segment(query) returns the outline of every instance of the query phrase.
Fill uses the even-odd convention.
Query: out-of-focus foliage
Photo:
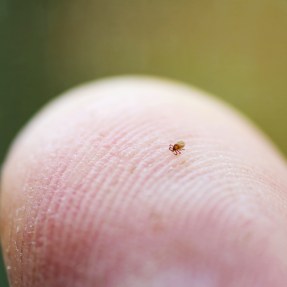
[[[229,102],[253,119],[287,155],[287,135],[285,125],[287,121],[287,1],[281,0],[216,0],[160,0],[156,1],[146,0],[109,0],[56,0],[46,1],[0,0],[0,162],[2,161],[9,145],[16,133],[35,112],[47,101],[66,89],[83,82],[106,76],[137,73],[164,76],[184,81],[204,89]]]
[[[2,255],[0,251],[0,286],[7,287],[9,286],[8,283],[7,277],[5,271],[4,265],[1,257]]]

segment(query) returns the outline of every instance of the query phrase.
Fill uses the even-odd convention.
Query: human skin
[[[188,286],[205,287],[285,287],[287,283],[287,175],[286,162],[269,141],[251,124],[236,112],[204,93],[190,87],[166,81],[141,77],[120,77],[97,82],[72,90],[49,105],[35,117],[17,138],[10,151],[3,168],[1,183],[1,241],[11,287],[115,287],[184,287]],[[169,145],[181,140],[185,141],[185,150],[179,155],[174,155],[169,149]]]

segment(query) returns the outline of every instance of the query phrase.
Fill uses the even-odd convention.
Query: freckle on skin
[[[152,211],[149,216],[151,224],[152,230],[156,233],[158,233],[164,231],[163,217],[162,219],[162,217],[158,212]]]
[[[133,174],[136,168],[137,167],[133,165],[130,169],[130,173]]]

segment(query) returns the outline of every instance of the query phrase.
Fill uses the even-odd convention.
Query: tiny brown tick
[[[182,141],[177,142],[176,144],[172,145],[172,143],[169,147],[169,150],[173,152],[176,155],[181,154],[181,151],[184,150],[185,143]]]

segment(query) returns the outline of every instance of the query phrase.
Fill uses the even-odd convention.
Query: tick
[[[173,152],[176,155],[181,154],[181,151],[184,150],[185,143],[182,141],[180,141],[178,142],[173,145],[172,144],[169,146],[169,150]]]

